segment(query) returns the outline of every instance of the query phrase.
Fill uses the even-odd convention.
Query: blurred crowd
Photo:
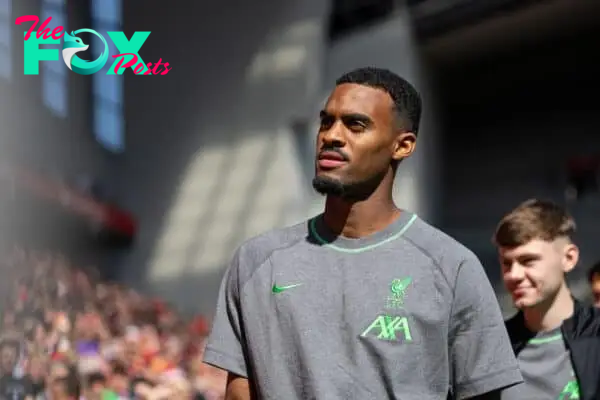
[[[208,333],[208,323],[200,316],[188,322],[163,301],[146,297],[119,284],[102,281],[97,269],[72,265],[63,255],[50,252],[35,252],[16,247],[0,258],[0,266],[3,278],[0,282],[2,325],[0,344],[0,399],[15,400],[34,399],[56,400],[145,399],[150,400],[223,399],[226,374],[201,362],[205,338]]]

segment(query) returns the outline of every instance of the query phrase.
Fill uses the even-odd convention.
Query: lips
[[[331,151],[327,151],[320,153],[319,158],[321,160],[346,161],[345,160],[345,158],[340,153]]]
[[[345,164],[347,159],[341,154],[336,152],[330,151],[327,151],[320,153],[318,163],[321,168],[328,169],[336,168]]]
[[[521,297],[525,295],[529,290],[531,288],[517,288],[512,291],[513,296],[517,297]]]

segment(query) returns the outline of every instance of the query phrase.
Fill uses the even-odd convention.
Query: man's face
[[[53,363],[50,367],[49,374],[48,372],[46,384],[50,387],[53,383],[63,379],[67,378],[69,374],[69,371],[67,366],[61,363]]]
[[[123,375],[119,374],[113,374],[110,378],[109,386],[111,390],[115,391],[117,393],[125,393],[128,389],[129,385],[129,381],[127,377]]]
[[[49,387],[51,396],[50,398],[58,400],[78,400],[73,396],[69,395],[67,385],[68,384],[62,379],[51,383]]]
[[[519,309],[531,308],[554,298],[564,281],[564,274],[569,271],[576,265],[579,253],[577,247],[566,239],[560,238],[551,242],[535,239],[523,245],[512,248],[499,248],[500,262],[502,269],[504,284],[511,295],[515,306]]]
[[[86,398],[89,400],[100,400],[102,399],[103,391],[105,390],[106,386],[104,382],[94,382],[88,389],[86,394],[87,394]]]
[[[384,90],[356,84],[341,84],[334,89],[320,115],[320,126],[316,146],[316,170],[313,185],[318,192],[344,197],[365,196],[374,190],[386,174],[392,173],[391,164],[394,159],[399,160],[410,155],[414,149],[415,136],[411,133],[399,133],[392,99]]]
[[[595,307],[599,307],[600,309],[600,273],[597,273],[592,276],[591,287],[593,298],[593,302]]]
[[[6,372],[10,371],[14,369],[16,365],[18,352],[17,349],[11,346],[6,346],[1,349],[0,358],[2,369]]]

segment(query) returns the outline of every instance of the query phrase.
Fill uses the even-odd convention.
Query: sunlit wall
[[[323,59],[323,28],[328,5],[323,1],[274,0],[256,3],[238,1],[233,4],[208,3],[166,8],[155,1],[146,2],[146,7],[163,9],[165,13],[139,13],[139,8],[125,4],[124,21],[127,32],[148,30],[151,34],[140,52],[146,62],[168,61],[173,69],[165,76],[127,77],[125,83],[126,149],[115,161],[115,180],[122,203],[136,213],[140,221],[140,235],[133,249],[122,257],[119,264],[122,277],[132,284],[169,297],[184,308],[212,313],[220,278],[236,247],[247,238],[275,227],[291,224],[306,218],[310,187],[301,173],[295,138],[289,124],[295,117],[307,115],[308,106],[319,91]]]

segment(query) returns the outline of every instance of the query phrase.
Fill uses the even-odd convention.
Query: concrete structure
[[[43,103],[42,88],[43,74],[24,76],[23,71],[23,33],[31,25],[15,26],[15,18],[22,15],[40,15],[40,2],[29,0],[12,1],[12,16],[5,22],[9,25],[3,32],[8,35],[11,43],[10,61],[12,65],[11,75],[0,80],[0,120],[2,124],[0,135],[0,160],[4,163],[14,163],[27,166],[38,172],[57,178],[86,174],[101,177],[107,172],[111,161],[97,144],[90,126],[91,102],[91,88],[89,78],[70,73],[68,81],[67,103],[69,112],[67,119],[56,115]],[[30,220],[31,228],[23,229],[36,237],[37,243],[45,243],[52,238],[52,243],[86,260],[103,260],[104,252],[98,250],[89,239],[82,236],[80,230],[74,231],[72,226],[60,225],[56,218],[49,216],[47,220],[31,220],[33,204],[10,202],[10,196],[2,196],[2,210],[10,210],[3,214],[3,218],[15,218],[13,222],[22,227]],[[86,26],[88,13],[81,2],[71,7],[68,26]],[[1,241],[5,243],[13,241],[15,232],[5,226],[1,233]]]

